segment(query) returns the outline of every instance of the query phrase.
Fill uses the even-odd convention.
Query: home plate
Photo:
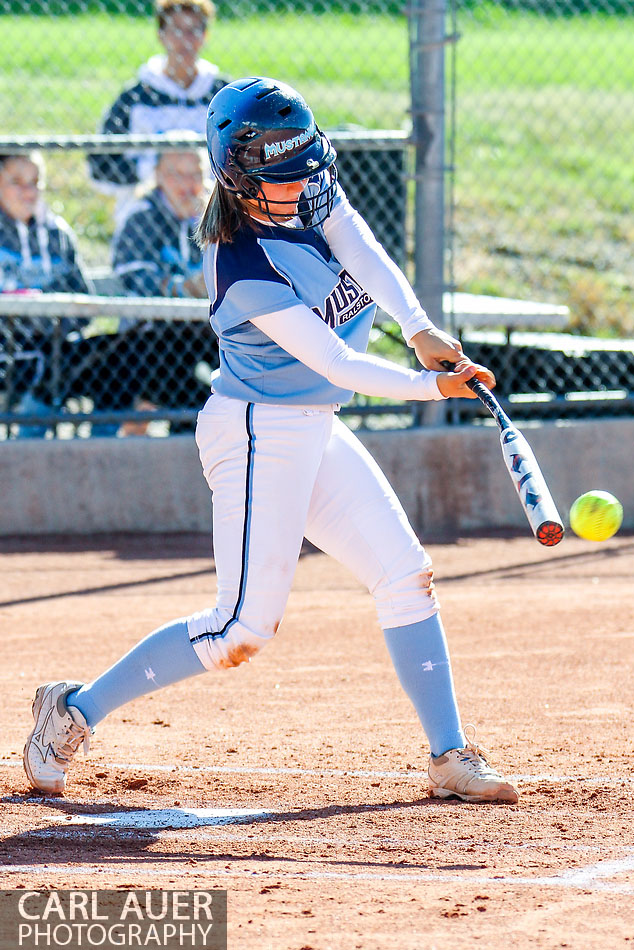
[[[84,825],[107,826],[119,828],[168,829],[180,829],[248,822],[252,820],[266,817],[272,813],[261,809],[219,808],[207,808],[175,809],[150,809],[126,812],[118,812],[73,816],[67,825]]]

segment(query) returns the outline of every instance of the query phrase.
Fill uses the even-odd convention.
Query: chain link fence
[[[632,254],[634,170],[630,157],[634,143],[634,3],[617,0],[506,0],[478,2],[461,1],[453,7],[449,32],[458,38],[450,48],[447,105],[450,120],[447,249],[447,283],[464,291],[567,305],[570,315],[567,335],[511,333],[510,338],[482,330],[465,334],[465,349],[496,369],[501,393],[511,398],[513,415],[569,416],[631,413],[634,363],[634,259]]]
[[[453,293],[442,295],[445,326],[462,336],[466,351],[495,368],[500,393],[520,416],[631,412],[634,325],[629,303],[634,275],[630,252],[634,172],[629,159],[634,131],[630,101],[634,96],[634,2],[552,0],[412,2],[407,8],[389,1],[240,0],[212,8],[207,0],[188,0],[185,6],[166,0],[158,11],[145,0],[0,0],[0,45],[4,68],[0,77],[0,391],[5,435],[80,434],[164,433],[189,427],[206,395],[218,354],[203,312],[188,320],[156,307],[134,317],[122,298],[204,299],[199,254],[190,235],[209,182],[202,136],[209,97],[228,79],[249,74],[272,75],[296,85],[336,144],[341,179],[351,199],[414,283],[425,306],[433,312],[431,285],[472,295],[471,314],[459,316]],[[419,421],[411,406],[395,407],[359,397],[351,408],[351,424],[401,425]],[[386,317],[372,338],[372,348],[404,363],[411,359]],[[426,164],[435,114],[446,130],[440,173]],[[414,203],[422,179],[432,202],[441,203],[441,221],[423,233],[431,206]],[[102,295],[102,305],[88,315],[60,294]],[[511,321],[481,307],[489,297],[508,299],[515,315]],[[445,27],[441,44],[428,34],[428,18],[440,9]],[[36,291],[54,295],[58,306],[43,317]],[[44,199],[49,212],[28,215],[28,202]],[[428,67],[442,46],[444,64],[440,77]],[[461,405],[451,418],[470,419],[478,408]],[[436,259],[442,272],[427,280],[425,268]],[[538,322],[539,304],[553,305]]]

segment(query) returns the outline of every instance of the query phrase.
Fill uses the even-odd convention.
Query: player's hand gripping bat
[[[535,536],[540,543],[546,546],[553,546],[559,543],[565,534],[563,524],[535,457],[526,439],[514,425],[490,390],[479,379],[473,378],[465,384],[472,390],[491,413],[499,427],[502,452],[509,473],[518,493],[520,501]],[[450,362],[442,361],[444,368],[451,371],[455,365]]]

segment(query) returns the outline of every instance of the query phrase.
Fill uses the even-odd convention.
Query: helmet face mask
[[[305,229],[319,225],[327,218],[332,209],[336,187],[337,177],[336,166],[333,164],[319,174],[310,178],[304,188],[297,197],[289,199],[267,196],[265,187],[268,182],[262,180],[258,183],[258,194],[252,199],[262,216],[274,224],[299,229]]]
[[[207,140],[212,171],[222,187],[247,200],[255,201],[261,214],[273,223],[303,229],[313,227],[325,220],[332,208],[337,178],[335,164],[336,154],[327,137],[317,127],[311,111],[301,96],[288,85],[269,79],[256,77],[236,81],[222,88],[210,102],[207,121]],[[272,199],[263,194],[262,184],[288,184],[305,180],[309,181],[298,200]]]

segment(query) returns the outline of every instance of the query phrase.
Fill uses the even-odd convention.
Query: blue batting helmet
[[[332,208],[337,178],[335,165],[336,153],[326,135],[317,127],[313,114],[304,99],[290,86],[269,78],[251,77],[234,81],[221,89],[212,99],[208,111],[206,131],[211,168],[221,186],[242,197],[256,200],[262,211],[273,223],[287,223],[291,215],[271,212],[260,187],[262,183],[290,183],[308,179],[308,184],[298,203],[286,202],[294,215],[297,209],[300,220],[295,226],[306,228],[315,226],[325,220]]]

